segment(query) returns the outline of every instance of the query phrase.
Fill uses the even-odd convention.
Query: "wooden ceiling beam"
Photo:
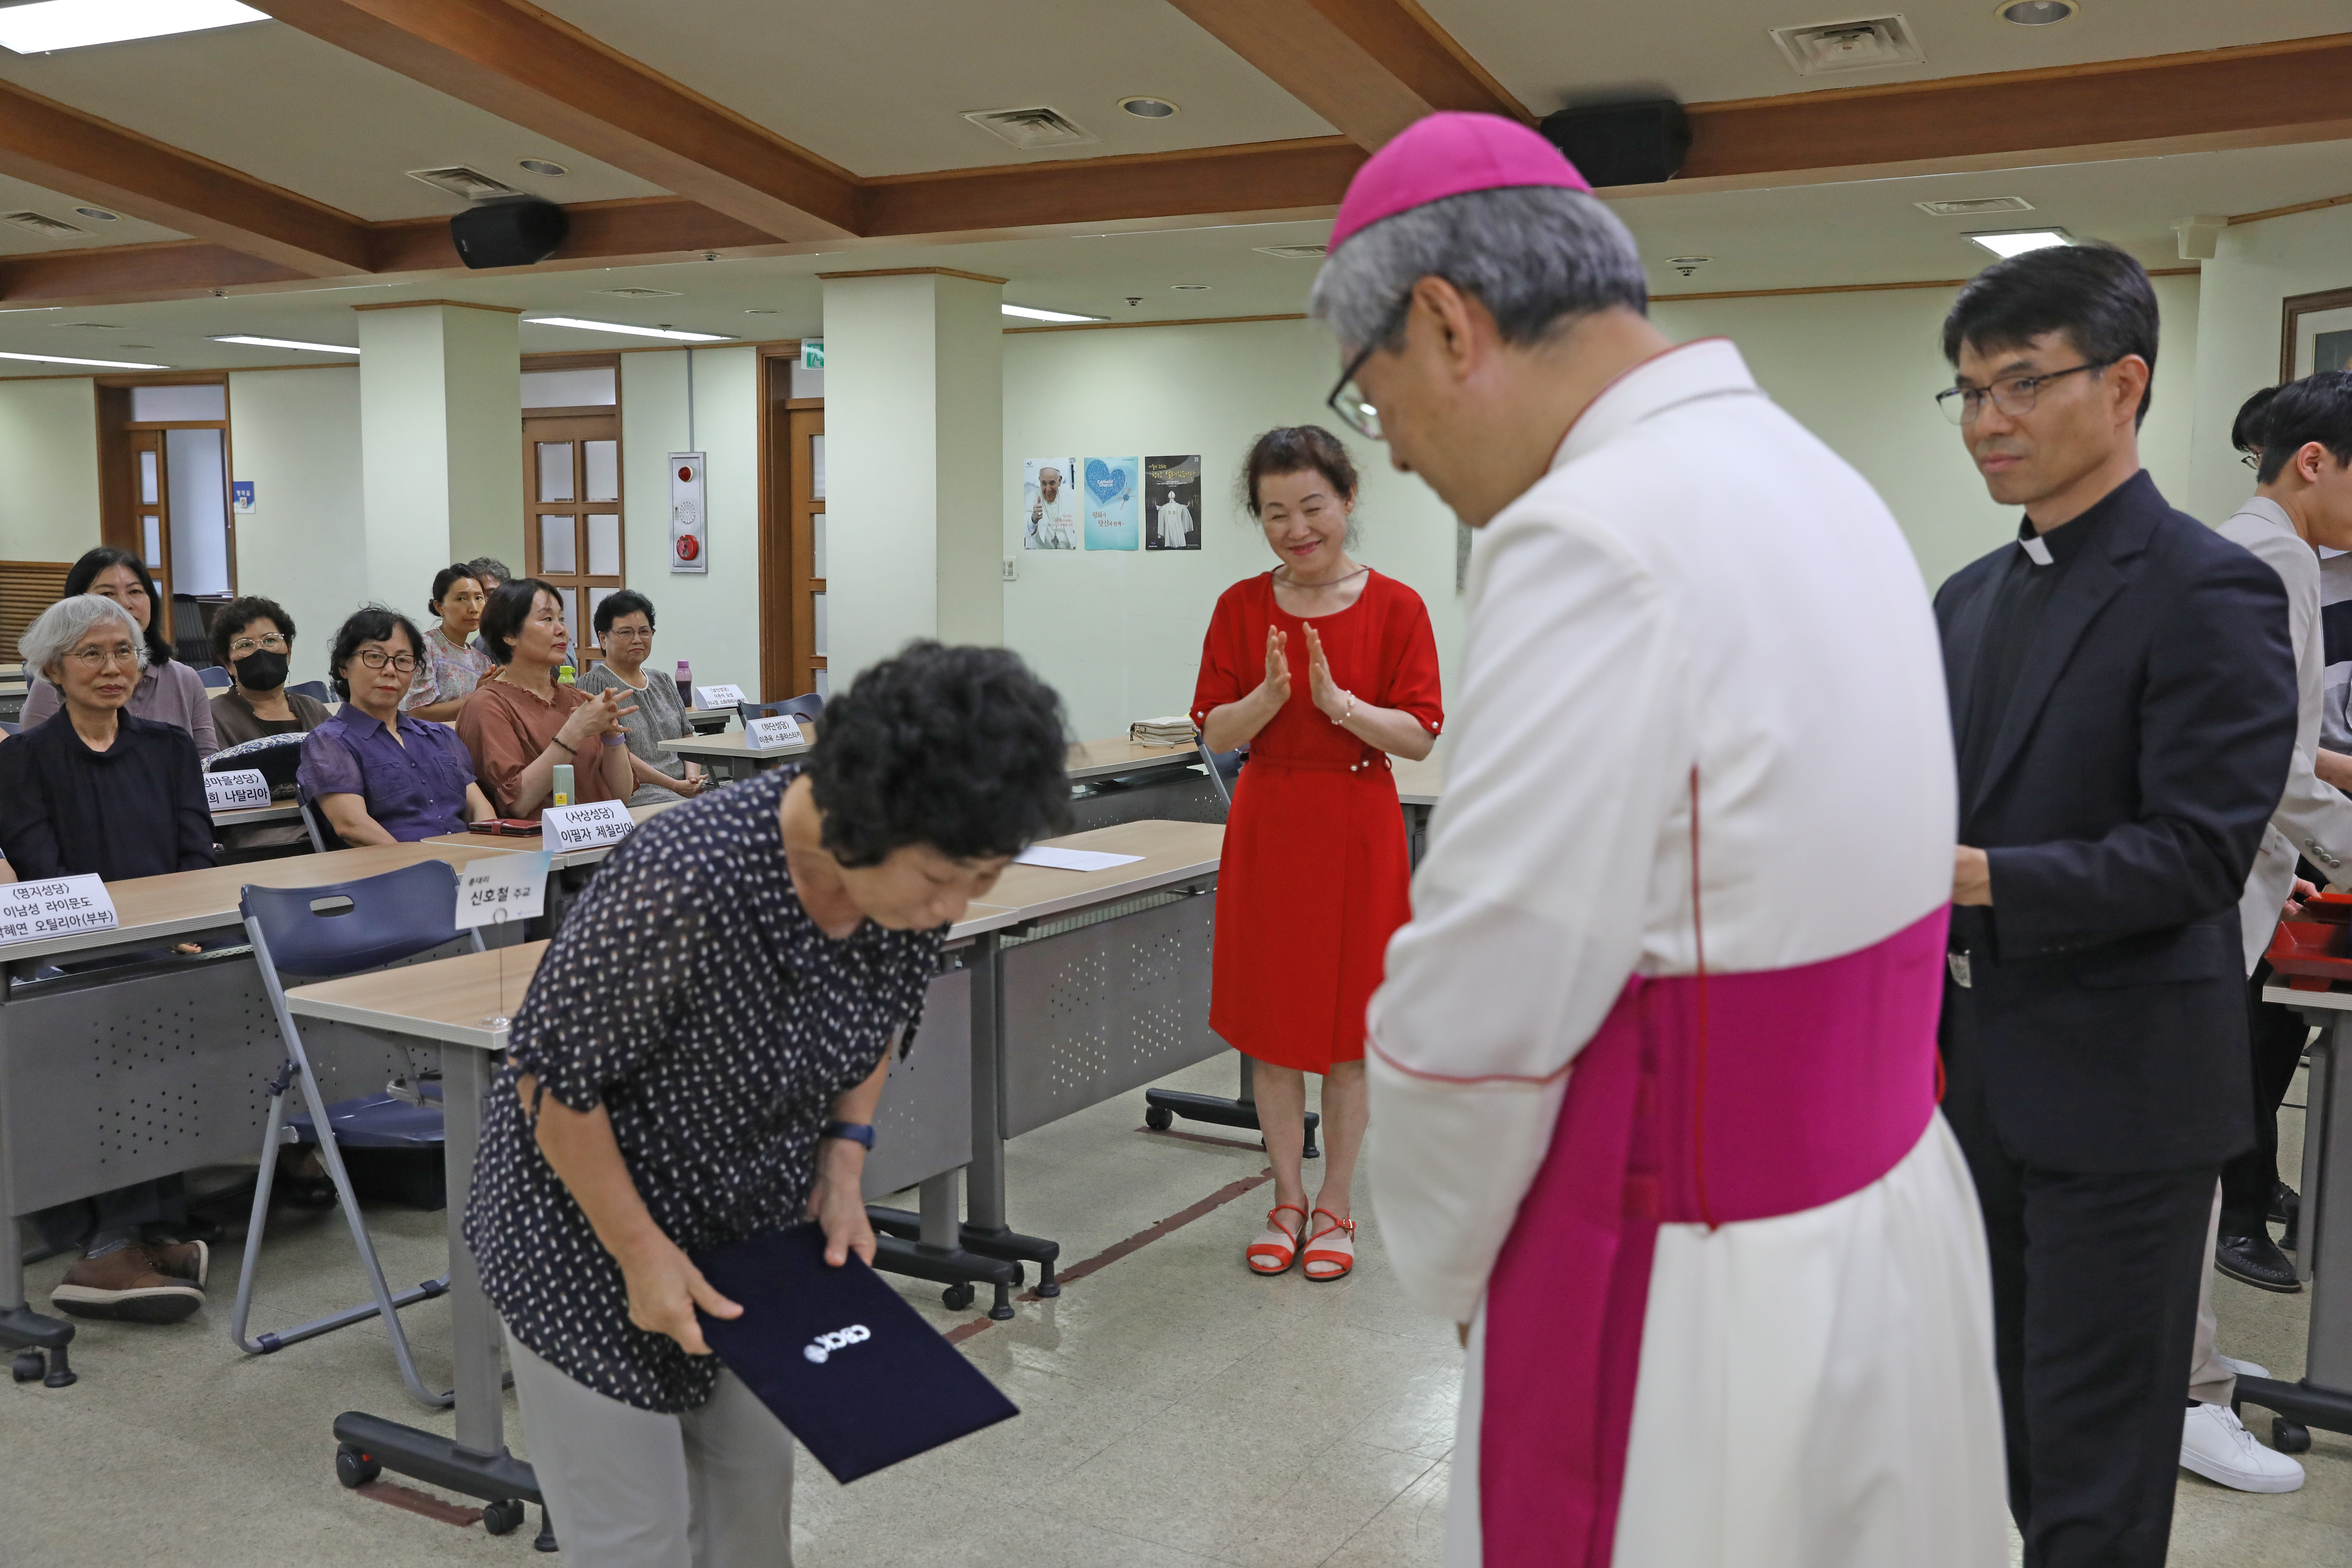
[[[1418,119],[1437,110],[1475,110],[1527,121],[1527,110],[1412,0],[1171,0],[1171,5],[1361,148],[1372,152]]]
[[[326,276],[366,269],[370,256],[368,226],[363,221],[9,84],[0,83],[0,172],[258,259],[295,276]]]
[[[533,130],[778,239],[792,242],[844,238],[859,227],[859,187],[856,177],[520,0],[260,0],[259,8],[289,26],[518,125]]]

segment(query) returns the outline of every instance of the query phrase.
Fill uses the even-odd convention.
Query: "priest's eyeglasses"
[[[2035,408],[2039,387],[2049,382],[2084,372],[2098,372],[2117,362],[2088,363],[2060,371],[1998,379],[1987,387],[1953,386],[1936,394],[1936,402],[1949,422],[1958,426],[1978,421],[1988,395],[2001,413],[2013,417],[2028,415]]]
[[[1368,344],[1349,362],[1326,404],[1346,426],[1371,440],[1385,440],[1378,408],[1354,384],[1356,376],[1370,356],[1381,345],[1389,342],[1403,323],[1413,298],[1409,291],[1391,310]]]

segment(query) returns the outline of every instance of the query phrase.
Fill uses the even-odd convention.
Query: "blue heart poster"
[[[1137,494],[1141,465],[1139,457],[1092,458],[1083,459],[1082,501],[1085,510],[1085,542],[1087,550],[1139,550],[1141,541]]]

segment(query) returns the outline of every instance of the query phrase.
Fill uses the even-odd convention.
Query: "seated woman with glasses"
[[[596,605],[592,623],[604,655],[604,662],[587,670],[577,681],[578,689],[592,694],[609,689],[635,710],[622,720],[636,787],[628,803],[634,806],[655,805],[699,793],[704,784],[698,770],[684,758],[660,749],[662,741],[687,737],[690,732],[676,680],[657,673],[648,674],[644,668],[653,647],[655,608],[642,594],[625,589],[608,595]]]
[[[145,629],[119,601],[89,594],[61,600],[37,618],[18,642],[27,669],[44,677],[61,704],[51,716],[0,745],[0,853],[21,880],[94,874],[110,882],[214,866],[214,834],[194,738],[176,723],[137,717],[127,710],[148,667]],[[207,1252],[202,1243],[165,1239],[185,1216],[184,1188],[176,1175],[100,1194],[90,1206],[73,1203],[36,1215],[36,1226],[52,1244],[66,1245],[89,1235],[87,1247],[51,1295],[54,1307],[74,1316],[149,1323],[179,1322],[201,1308]]]
[[[407,843],[458,831],[494,814],[474,777],[473,762],[453,730],[399,711],[415,674],[425,637],[408,617],[382,605],[368,605],[348,617],[335,636],[330,657],[331,681],[344,705],[306,739],[299,777],[304,800],[314,802],[345,846]]]

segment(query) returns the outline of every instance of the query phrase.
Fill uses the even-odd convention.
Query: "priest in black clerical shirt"
[[[2029,1568],[2160,1568],[2166,1557],[2205,1233],[2220,1165],[2252,1142],[2247,1030],[2237,903],[2265,826],[2283,793],[2296,731],[2296,686],[2284,586],[2270,566],[2166,503],[2140,465],[2137,439],[2157,352],[2158,311],[2145,271],[2118,250],[2088,245],[2034,251],[1988,268],[1961,291],[1944,327],[1956,384],[1941,395],[1997,503],[2024,507],[2019,538],[1955,574],[1937,595],[1959,768],[1960,820],[1942,1046],[1948,1086],[1943,1108],[1969,1159],[1986,1215],[2014,1515]]]

